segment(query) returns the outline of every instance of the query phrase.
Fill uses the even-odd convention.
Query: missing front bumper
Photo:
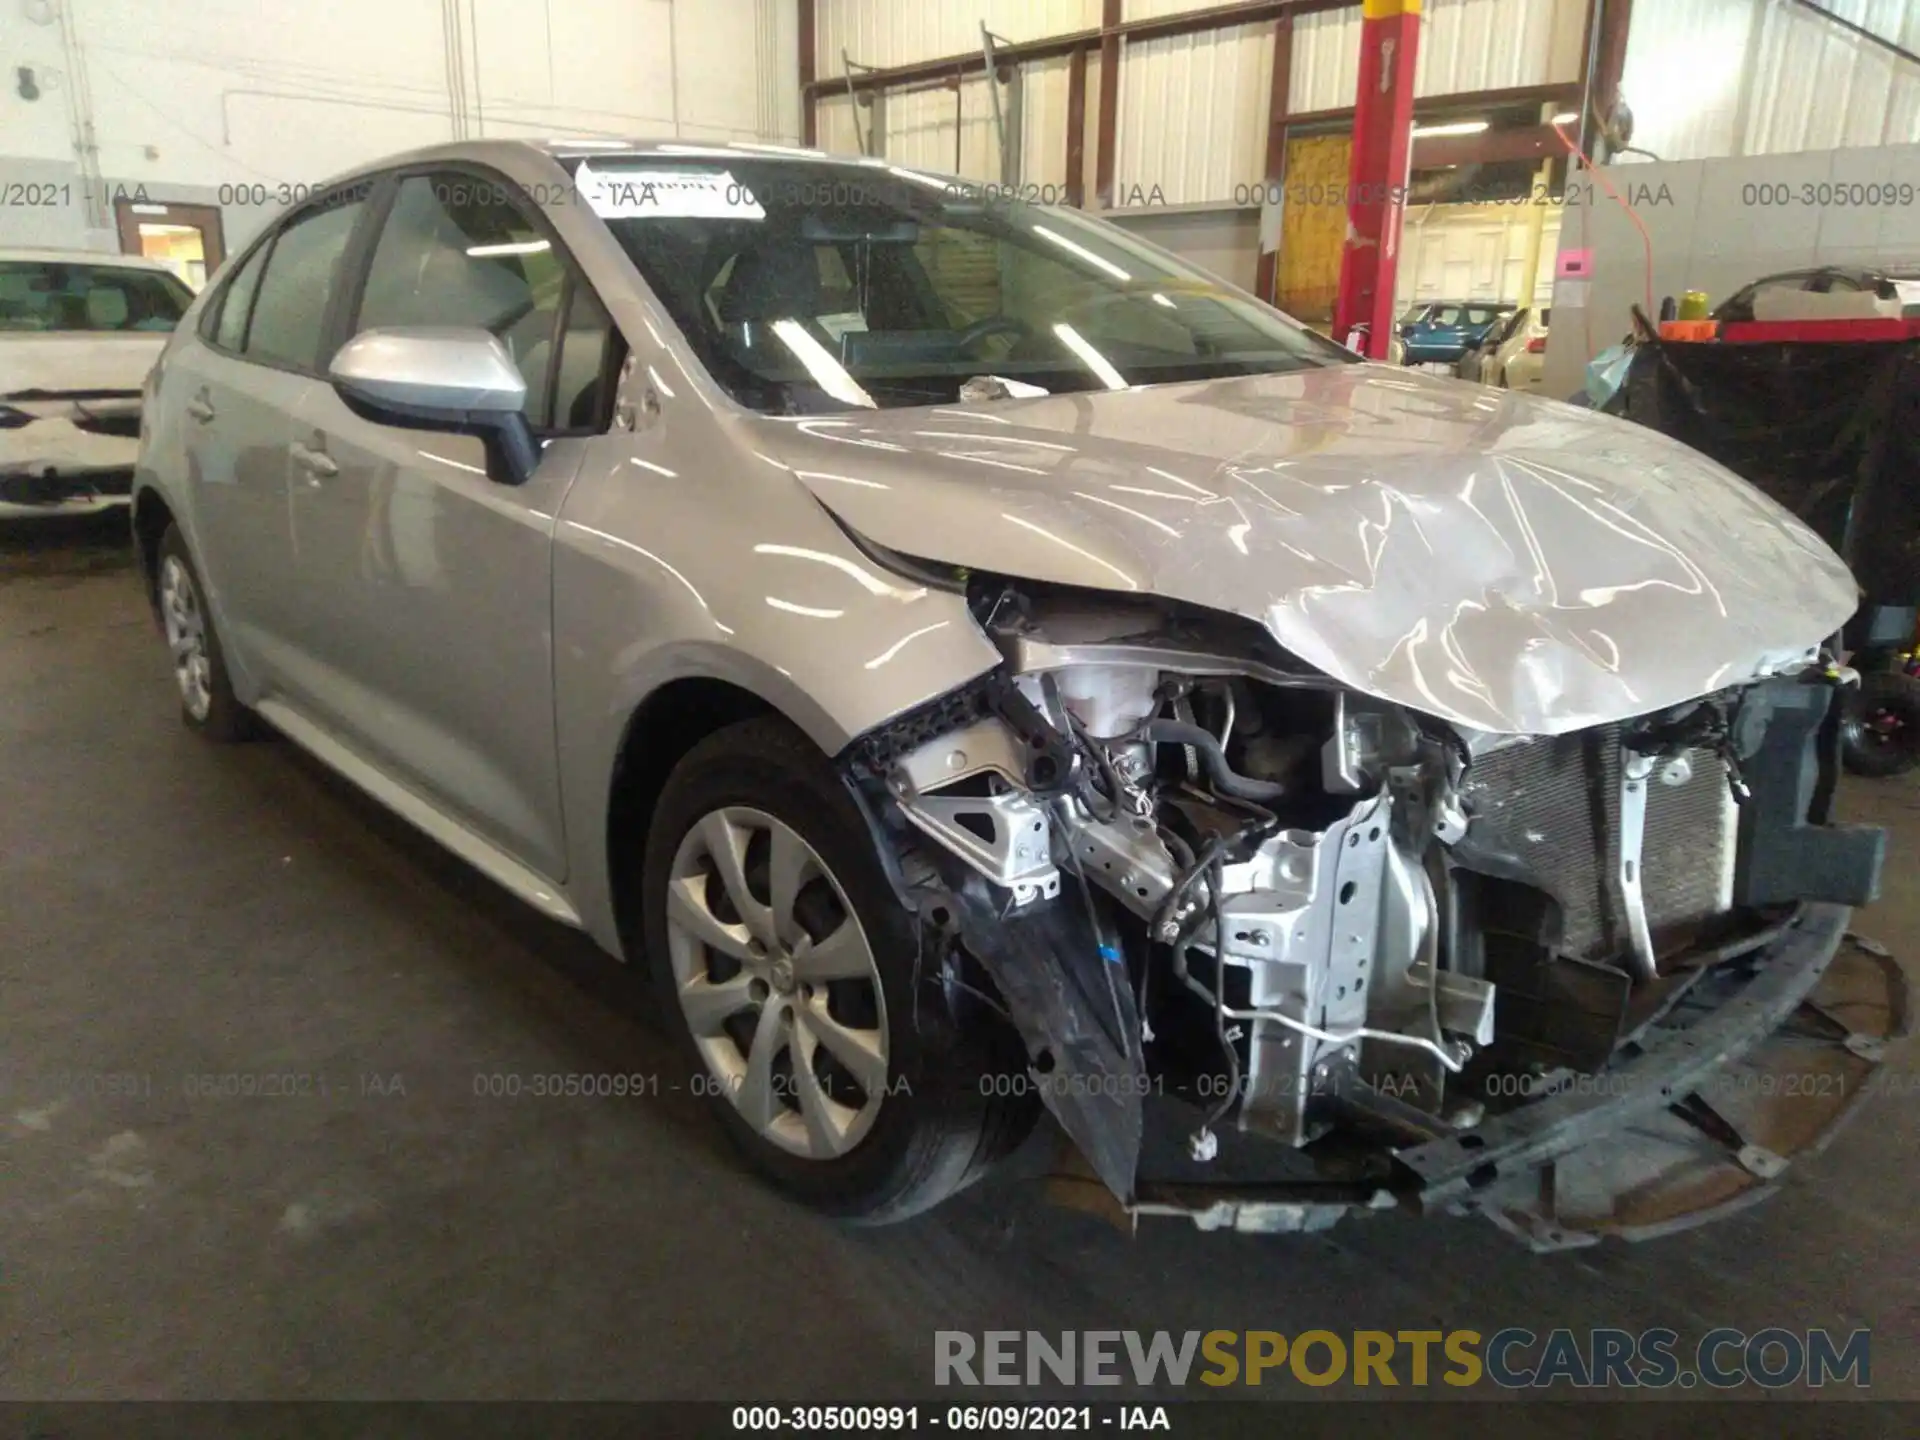
[[[1104,1211],[1131,1225],[1144,1215],[1184,1215],[1202,1228],[1268,1233],[1321,1229],[1347,1215],[1401,1207],[1428,1214],[1482,1214],[1538,1251],[1590,1245],[1609,1235],[1639,1241],[1710,1222],[1767,1197],[1798,1155],[1816,1153],[1875,1085],[1887,1044],[1905,1033],[1909,1009],[1905,979],[1895,962],[1844,945],[1850,911],[1839,905],[1808,904],[1768,947],[1719,967],[1609,1067],[1467,1129],[1393,1152],[1393,1173],[1379,1183],[1296,1181],[1224,1185],[1140,1183],[1133,1205],[1117,1206],[1072,1166],[1052,1177],[1051,1194],[1061,1203]]]
[[[1907,1033],[1909,1002],[1905,977],[1895,961],[1845,944],[1848,909],[1811,905],[1755,967],[1746,985],[1689,1025],[1684,1010],[1646,1042],[1644,1053],[1604,1074],[1598,1094],[1539,1102],[1507,1117],[1484,1148],[1460,1151],[1461,1136],[1431,1143],[1397,1157],[1425,1182],[1417,1194],[1425,1207],[1479,1211],[1538,1252],[1592,1245],[1607,1236],[1643,1241],[1711,1222],[1766,1199],[1778,1187],[1794,1159],[1819,1153],[1879,1083],[1888,1043]]]

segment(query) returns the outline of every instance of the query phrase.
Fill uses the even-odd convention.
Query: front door
[[[370,327],[479,326],[501,339],[528,382],[528,422],[544,442],[541,463],[525,484],[502,483],[477,437],[379,424],[354,413],[331,387],[315,387],[301,413],[292,487],[293,538],[303,597],[299,647],[316,716],[375,764],[537,872],[558,882],[565,871],[552,696],[551,549],[555,520],[601,406],[579,387],[599,374],[611,332],[603,310],[546,233],[507,199],[506,186],[447,171],[402,178],[368,264],[364,294],[348,335]]]
[[[315,384],[326,323],[349,242],[366,208],[366,191],[360,187],[316,203],[282,223],[210,302],[214,309],[198,336],[165,369],[163,383],[172,397],[167,411],[179,418],[194,496],[195,536],[229,649],[261,695],[287,690],[289,638],[301,599],[289,584],[293,558],[288,491],[295,418]]]

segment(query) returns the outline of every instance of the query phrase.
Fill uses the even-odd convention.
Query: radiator
[[[1513,863],[1500,866],[1555,898],[1562,918],[1557,951],[1583,959],[1610,960],[1625,954],[1630,945],[1618,880],[1621,772],[1620,725],[1565,736],[1525,741],[1479,756],[1466,771],[1460,795],[1471,818],[1467,855],[1500,855]],[[1683,947],[1703,921],[1730,909],[1737,830],[1735,806],[1722,762],[1711,750],[1688,751],[1691,777],[1674,786],[1655,778],[1649,782],[1642,859],[1642,887],[1657,954]]]

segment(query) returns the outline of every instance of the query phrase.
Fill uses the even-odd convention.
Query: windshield
[[[1353,357],[1292,320],[1117,228],[1067,210],[986,196],[960,182],[892,167],[767,161],[744,155],[712,162],[599,156],[578,164],[575,185],[613,232],[715,378],[746,406],[778,414],[954,403],[968,379],[991,377],[1056,393],[1347,364]]]
[[[169,332],[175,327],[194,297],[184,284],[167,273],[123,266],[66,262],[0,261],[0,331],[55,332]]]

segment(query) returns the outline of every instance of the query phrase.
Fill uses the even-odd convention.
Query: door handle
[[[190,417],[203,424],[211,422],[216,417],[216,412],[203,391],[189,400],[184,408]]]
[[[314,449],[300,442],[293,442],[290,446],[290,453],[293,459],[304,468],[314,480],[330,478],[338,474],[339,465],[322,450]]]

